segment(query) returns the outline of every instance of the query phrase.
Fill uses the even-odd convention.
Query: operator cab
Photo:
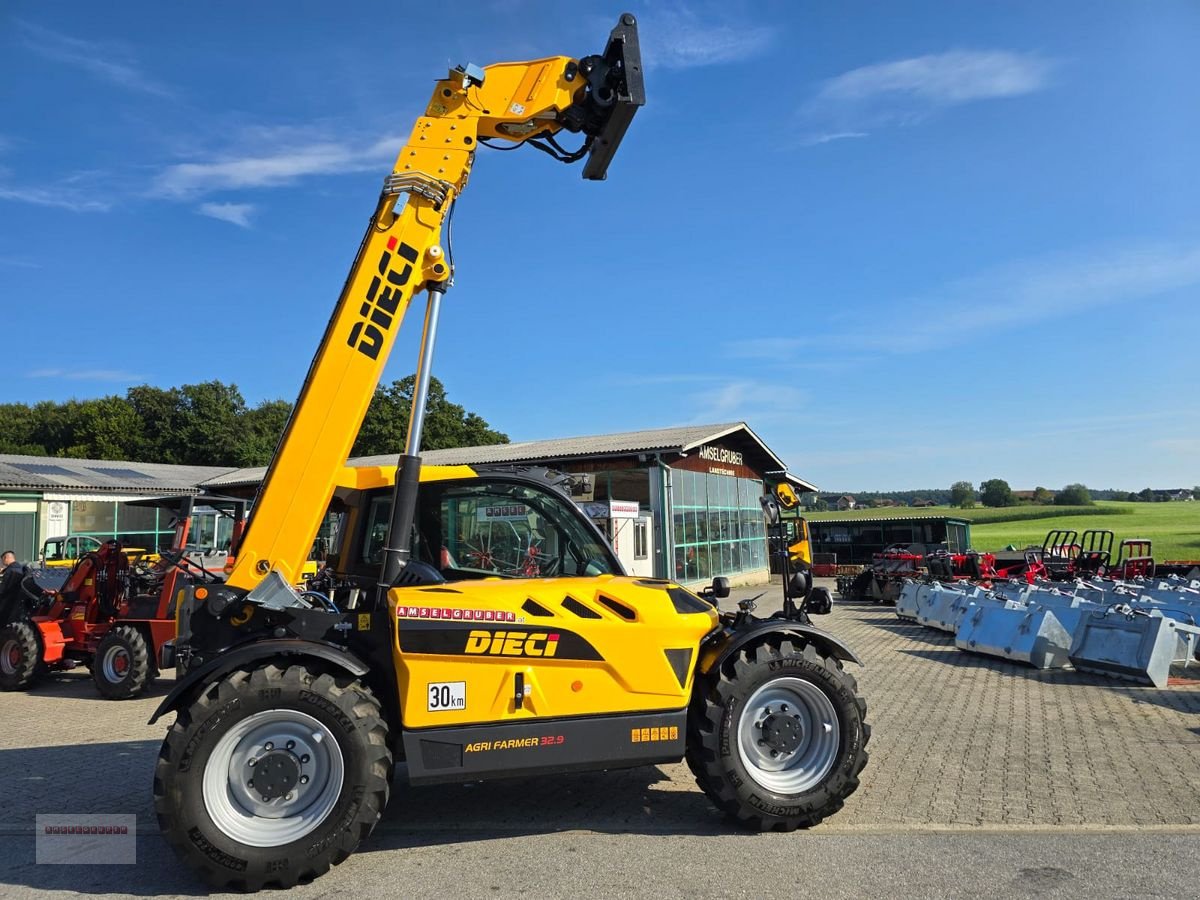
[[[610,545],[592,522],[540,469],[540,478],[526,473],[478,470],[473,477],[421,480],[412,546],[412,559],[432,568],[444,581],[589,576],[625,573]],[[321,579],[335,582],[317,587],[326,590],[333,586],[373,587],[377,582],[391,515],[393,489],[389,484],[364,488],[338,488],[318,539],[331,548]]]

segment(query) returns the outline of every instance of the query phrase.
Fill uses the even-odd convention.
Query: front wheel
[[[155,673],[148,644],[142,632],[132,625],[113,625],[99,642],[92,665],[93,679],[101,696],[111,700],[129,699],[138,696],[154,681]]]
[[[348,857],[377,824],[388,799],[392,760],[379,702],[365,686],[350,677],[334,676],[311,665],[270,665],[234,672],[207,688],[190,706],[181,709],[162,747],[155,775],[155,806],[161,830],[176,852],[214,887],[254,891],[267,886],[286,887],[311,880]]]
[[[42,668],[42,646],[37,628],[27,621],[16,621],[0,629],[0,690],[5,691],[23,690],[33,684]]]
[[[856,682],[834,658],[821,655],[815,646],[784,638],[744,649],[699,684],[689,715],[687,761],[699,785],[719,809],[746,825],[760,831],[786,831],[812,826],[839,810],[859,785],[858,777],[868,759],[865,747],[871,731],[865,721],[866,703],[857,693]]]

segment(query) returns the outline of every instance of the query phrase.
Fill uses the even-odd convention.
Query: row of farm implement
[[[874,555],[869,565],[848,570],[840,566],[837,575],[838,594],[845,600],[896,603],[905,580],[932,580],[949,583],[964,582],[986,586],[1014,580],[1028,584],[1049,581],[1057,582],[1099,578],[1127,581],[1158,576],[1200,577],[1200,563],[1177,561],[1155,563],[1151,540],[1143,538],[1126,539],[1117,544],[1114,533],[1103,528],[1080,532],[1057,528],[1049,532],[1041,546],[1010,553],[982,553],[972,550],[957,552],[917,544],[892,547]]]
[[[1155,563],[1149,539],[1126,539],[1117,544],[1111,530],[1051,530],[1041,546],[1012,554],[925,552],[918,546],[889,548],[860,571],[839,576],[838,587],[842,599],[895,604],[898,618],[952,634],[960,650],[1021,662],[1040,669],[1067,668],[1109,675],[1165,688],[1173,666],[1187,667],[1200,659],[1200,563],[1176,561]]]

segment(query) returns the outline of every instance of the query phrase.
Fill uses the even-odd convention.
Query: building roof
[[[423,463],[434,465],[479,465],[513,463],[557,462],[642,453],[663,453],[686,454],[704,445],[732,436],[739,436],[756,445],[766,464],[765,468],[781,476],[804,491],[815,491],[817,487],[786,471],[786,466],[744,422],[685,426],[601,435],[584,436],[426,451],[421,454]],[[260,483],[265,475],[265,466],[227,471],[205,482],[206,487],[227,487]],[[396,464],[398,453],[351,458],[347,463],[352,466],[391,466]]]
[[[821,519],[807,518],[808,525],[847,525],[870,524],[900,524],[921,521],[942,521],[960,524],[970,524],[970,520],[963,518],[948,516],[914,515],[916,516],[857,517],[841,517],[834,519]]]
[[[230,471],[229,467],[187,466],[168,464],[78,459],[0,454],[0,490],[29,490],[45,492],[64,491],[152,494],[181,494],[196,493],[199,483]]]

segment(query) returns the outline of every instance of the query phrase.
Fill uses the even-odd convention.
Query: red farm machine
[[[134,502],[168,508],[175,516],[174,544],[151,565],[133,564],[118,540],[109,541],[82,556],[64,577],[50,569],[29,571],[21,578],[6,579],[6,589],[0,601],[0,691],[27,689],[46,673],[88,666],[99,693],[107,699],[127,699],[145,692],[163,668],[172,666],[171,650],[176,631],[176,609],[206,583],[222,580],[213,568],[223,569],[229,557],[225,553],[209,554],[188,545],[193,512],[202,505],[234,518],[234,546],[245,518],[246,500],[200,494]],[[193,577],[179,577],[185,571]]]
[[[1048,533],[1041,546],[1005,553],[981,553],[971,550],[955,554],[942,548],[931,549],[919,544],[891,547],[875,555],[871,563],[856,574],[838,577],[838,592],[844,600],[894,603],[905,580],[967,581],[988,584],[1003,580],[1017,579],[1031,584],[1039,580],[1070,581],[1079,578],[1110,578],[1126,580],[1163,574],[1153,560],[1151,540],[1144,538],[1125,539],[1118,544],[1111,530],[1095,529],[1080,532],[1057,528]]]

